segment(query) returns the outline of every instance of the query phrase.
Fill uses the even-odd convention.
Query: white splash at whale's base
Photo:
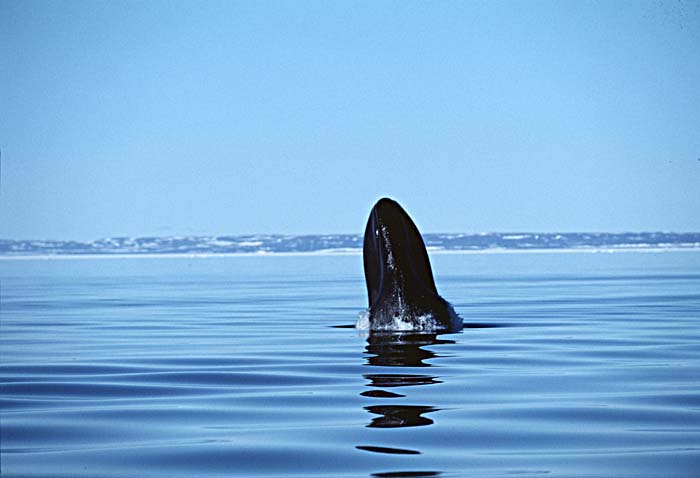
[[[396,316],[390,321],[370,321],[370,317],[369,310],[365,310],[359,313],[356,328],[365,331],[391,331],[404,332],[427,333],[435,333],[447,330],[447,328],[431,314],[416,316],[407,316],[403,314]]]

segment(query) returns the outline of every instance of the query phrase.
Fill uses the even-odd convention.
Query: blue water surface
[[[406,477],[427,476],[532,477],[698,477],[700,468],[700,251],[669,252],[577,253],[439,254],[431,256],[439,290],[455,307],[467,326],[462,333],[438,335],[368,335],[351,328],[367,302],[360,255],[342,255],[0,260],[0,453],[2,477]]]

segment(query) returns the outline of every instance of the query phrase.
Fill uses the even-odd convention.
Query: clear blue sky
[[[527,231],[700,231],[700,1],[641,2],[430,2],[346,1],[232,2],[0,1],[0,146],[2,150],[0,238],[88,239],[119,235],[361,233],[372,203],[385,194],[401,202],[424,232]]]

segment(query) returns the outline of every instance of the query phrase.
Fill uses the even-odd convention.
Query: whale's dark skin
[[[363,249],[364,268],[369,300],[369,322],[371,330],[389,330],[396,329],[396,317],[416,331],[459,331],[462,327],[462,322],[450,304],[439,295],[436,288],[427,252],[422,238],[417,228],[409,216],[397,202],[387,198],[382,198],[375,205],[370,214],[365,231]]]

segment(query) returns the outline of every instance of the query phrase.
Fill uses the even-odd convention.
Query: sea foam
[[[357,330],[370,331],[390,331],[405,332],[428,333],[433,333],[447,329],[431,314],[427,314],[415,317],[401,314],[393,318],[392,322],[371,322],[370,317],[369,310],[364,310],[358,314],[358,319],[356,325]]]

